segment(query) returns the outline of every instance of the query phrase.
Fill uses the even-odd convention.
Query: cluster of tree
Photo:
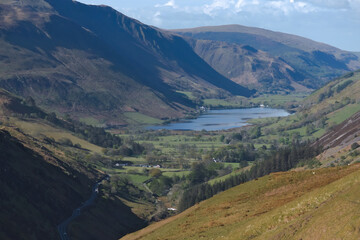
[[[110,156],[118,155],[127,156],[134,156],[139,155],[143,153],[146,148],[140,144],[130,140],[124,143],[121,138],[108,132],[103,128],[93,126],[74,120],[67,116],[64,120],[58,118],[55,113],[50,113],[45,116],[45,119],[54,124],[62,127],[74,133],[78,136],[94,144],[102,147],[107,148],[104,153]]]
[[[135,198],[145,200],[152,200],[152,198],[151,194],[144,191],[135,186],[126,176],[122,176],[114,175],[116,176],[112,176],[110,181],[106,181],[101,185],[103,190],[102,192],[104,193],[105,197],[108,197],[114,194],[118,195],[126,199],[131,199]]]
[[[161,176],[154,177],[151,182],[150,181],[149,187],[151,191],[159,196],[161,196],[166,195],[166,194],[173,184],[173,182],[172,178],[163,175],[159,175]]]
[[[122,142],[121,138],[105,131],[103,128],[87,125],[78,121],[68,119],[66,122],[62,120],[62,125],[67,129],[73,132],[78,136],[96,145],[103,147],[114,148],[122,146]]]
[[[262,136],[262,130],[261,126],[257,126],[245,129],[244,129],[240,132],[231,133],[226,135],[227,136],[221,135],[219,140],[227,144],[235,144],[242,141],[251,142],[252,142],[253,139],[256,139]]]
[[[212,178],[217,176],[218,175],[216,170],[219,169],[221,169],[223,166],[214,163],[206,164],[203,162],[199,163],[195,163],[192,165],[192,169],[191,172],[187,177],[189,181],[190,185],[199,184]]]
[[[327,90],[320,94],[319,95],[318,99],[318,103],[322,102],[324,100],[333,96],[334,96],[335,91],[337,93],[339,93],[353,83],[353,81],[352,80],[348,80],[342,83],[330,85]],[[349,74],[351,75],[344,76],[344,78],[349,78],[353,75]]]
[[[206,183],[199,184],[185,190],[181,199],[179,203],[178,210],[183,211],[192,206],[215,195],[220,192],[221,192],[245,182],[248,181],[248,176],[244,173],[232,176],[223,181],[216,182],[213,185]]]
[[[349,86],[349,85],[353,83],[353,82],[352,80],[348,80],[344,82],[345,83],[339,84],[336,88],[336,92],[339,93],[344,89]]]
[[[236,145],[229,145],[218,149],[213,151],[209,154],[211,158],[217,160],[215,161],[230,162],[241,162],[254,161],[256,156],[254,149],[254,145],[250,144],[238,144]]]
[[[131,142],[124,143],[124,144],[119,147],[118,146],[114,146],[114,148],[107,148],[103,150],[103,153],[108,156],[120,156],[118,155],[125,156],[136,156],[141,154],[145,151],[145,147],[142,145],[136,142],[131,141]]]
[[[320,153],[320,148],[312,146],[308,143],[303,143],[295,142],[288,146],[280,148],[272,152],[269,158],[256,162],[251,169],[238,175],[232,176],[221,182],[218,182],[212,185],[205,183],[195,185],[185,190],[179,204],[179,210],[182,211],[203,200],[207,199],[220,192],[240,184],[266,175],[273,172],[286,171],[296,166],[303,161],[307,161],[313,158]]]
[[[226,136],[222,135],[220,137],[220,141],[225,143],[228,144],[229,144],[240,141],[244,138],[243,137],[241,133],[233,133],[231,134]]]
[[[58,144],[59,143],[62,145],[73,147],[77,148],[81,148],[81,145],[79,143],[73,144],[71,140],[67,138],[61,138],[58,140]],[[55,140],[54,139],[50,139],[53,140],[55,143]]]

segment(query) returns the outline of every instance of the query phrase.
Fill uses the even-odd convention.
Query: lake
[[[247,121],[251,119],[265,118],[272,117],[284,117],[289,115],[289,113],[283,109],[261,108],[245,108],[241,109],[235,109],[215,110],[211,110],[207,111],[195,119],[185,120],[165,125],[150,126],[146,128],[156,130],[160,129],[177,130],[192,130],[199,131],[204,129],[208,131],[223,130],[240,127],[248,125]]]

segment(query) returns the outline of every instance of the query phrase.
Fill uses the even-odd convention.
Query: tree
[[[252,139],[259,138],[261,135],[261,127],[257,126],[257,127],[252,128],[250,132],[250,136]]]
[[[351,145],[351,149],[353,150],[357,149],[360,145],[356,142]]]
[[[190,181],[191,184],[197,184],[201,183],[206,179],[207,175],[207,171],[204,164],[202,163],[197,163],[199,164],[194,163],[192,167],[192,170],[188,177]]]
[[[36,106],[36,104],[34,100],[31,96],[28,96],[25,100],[25,104],[28,106],[32,107]]]
[[[160,169],[156,168],[152,168],[151,170],[150,168],[149,175],[150,176],[155,178],[159,178],[162,174],[162,171]]]

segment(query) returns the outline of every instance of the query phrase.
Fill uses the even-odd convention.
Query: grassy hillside
[[[328,131],[338,124],[342,123],[360,110],[360,72],[356,71],[334,80],[330,82],[322,88],[312,94],[300,103],[296,113],[288,117],[281,119],[253,120],[251,122],[262,125],[263,139],[265,140],[278,139],[282,138],[285,141],[291,141],[291,139],[297,139],[301,138],[306,139],[314,139],[319,138]]]
[[[219,194],[212,198],[203,202],[174,217],[152,225],[138,232],[126,236],[122,239],[259,239],[354,239],[360,238],[356,227],[359,223],[357,205],[359,173],[360,164],[347,167],[296,172],[276,173],[238,186]]]

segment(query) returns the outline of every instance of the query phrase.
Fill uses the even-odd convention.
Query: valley
[[[358,196],[360,163],[360,57],[358,53],[343,50],[302,37],[258,28],[233,25],[167,30],[145,24],[105,5],[90,5],[70,0],[2,0],[0,7],[0,239],[85,239],[359,239]]]

